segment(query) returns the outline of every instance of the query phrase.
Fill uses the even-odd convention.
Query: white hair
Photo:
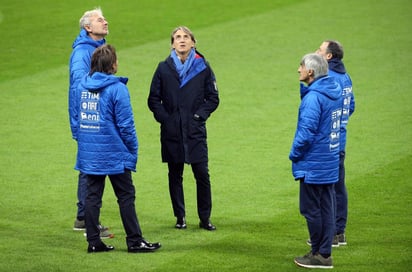
[[[304,66],[308,70],[312,70],[314,74],[315,79],[319,77],[324,76],[328,74],[328,64],[326,60],[321,56],[315,53],[311,53],[304,55],[302,59],[300,64]]]
[[[86,11],[80,19],[79,22],[80,28],[85,28],[85,26],[87,26],[91,24],[90,18],[94,16],[94,15],[103,16],[103,15],[102,11],[100,7],[98,7],[92,10]]]

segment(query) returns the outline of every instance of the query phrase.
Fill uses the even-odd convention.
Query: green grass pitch
[[[298,64],[303,54],[315,51],[324,39],[338,39],[345,47],[344,61],[353,81],[357,108],[349,123],[346,166],[349,196],[348,245],[333,250],[334,271],[407,271],[411,265],[412,145],[411,82],[412,44],[411,25],[412,2],[405,0],[360,1],[318,0],[258,0],[254,1],[236,0],[183,1],[179,0],[100,1],[2,0],[0,6],[0,208],[0,271],[302,271],[293,264],[293,257],[308,253],[306,224],[298,209],[298,186],[292,177],[288,155],[295,129],[299,99]],[[119,60],[119,75],[129,77],[129,85],[140,144],[138,170],[133,176],[137,192],[136,206],[144,235],[148,240],[160,241],[164,247],[155,254],[128,255],[123,231],[114,194],[109,182],[106,186],[101,217],[103,223],[110,226],[116,237],[107,242],[117,247],[114,252],[92,255],[86,253],[87,244],[82,234],[72,230],[76,209],[77,172],[73,170],[77,146],[71,138],[67,114],[68,62],[72,43],[79,31],[78,21],[83,12],[100,5],[109,23],[110,33],[106,40],[117,48]],[[170,32],[177,25],[187,25],[193,30],[198,41],[197,48],[210,62],[216,75],[222,103],[208,122],[210,168],[213,196],[212,220],[219,230],[211,233],[199,229],[195,203],[195,185],[190,169],[186,169],[185,178],[188,230],[174,230],[174,219],[168,194],[166,166],[160,162],[159,128],[146,104],[151,78],[157,64],[167,56],[170,48]]]

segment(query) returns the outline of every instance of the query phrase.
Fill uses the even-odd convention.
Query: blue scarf
[[[198,74],[205,69],[206,69],[206,65],[203,58],[202,58],[197,54],[196,53],[195,49],[191,49],[191,51],[183,64],[181,61],[174,50],[171,51],[171,57],[173,60],[177,71],[179,75],[180,83],[180,87],[183,87],[187,82]]]

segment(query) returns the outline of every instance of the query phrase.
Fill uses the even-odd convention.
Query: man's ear
[[[332,53],[327,53],[326,56],[327,61],[328,60],[332,59],[333,55]]]
[[[85,25],[84,28],[87,32],[87,33],[91,33],[92,31],[91,27],[89,25]]]

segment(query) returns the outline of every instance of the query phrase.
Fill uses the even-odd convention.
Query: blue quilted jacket
[[[352,83],[351,79],[349,75],[346,71],[345,67],[342,61],[334,58],[329,61],[329,76],[333,77],[339,84],[342,88],[343,106],[342,117],[341,121],[340,142],[340,150],[345,151],[346,145],[347,123],[348,125],[349,118],[355,110],[355,102],[354,95],[352,89]]]
[[[92,75],[83,77],[76,91],[76,99],[79,105],[78,110],[72,113],[76,116],[78,125],[75,136],[77,139],[78,147],[77,160],[75,169],[87,174],[102,175],[118,174],[123,173],[125,169],[136,171],[138,144],[137,135],[135,129],[133,113],[130,101],[130,96],[126,84],[129,79],[97,72]]]
[[[338,181],[339,167],[340,122],[342,111],[342,105],[341,88],[335,80],[327,75],[314,81],[308,86],[301,84],[301,103],[299,109],[297,127],[289,158],[292,162],[292,171],[295,179],[304,179],[304,183],[319,184],[323,184],[334,183]]]
[[[69,71],[70,75],[69,82],[68,107],[70,125],[72,133],[72,137],[76,140],[75,136],[77,127],[77,120],[75,116],[73,116],[73,109],[77,107],[75,100],[75,94],[77,87],[81,80],[85,75],[89,73],[90,67],[91,57],[95,49],[105,43],[105,39],[97,41],[94,40],[89,37],[85,29],[81,29],[80,33],[76,38],[72,45],[73,50],[70,57],[69,66]]]

